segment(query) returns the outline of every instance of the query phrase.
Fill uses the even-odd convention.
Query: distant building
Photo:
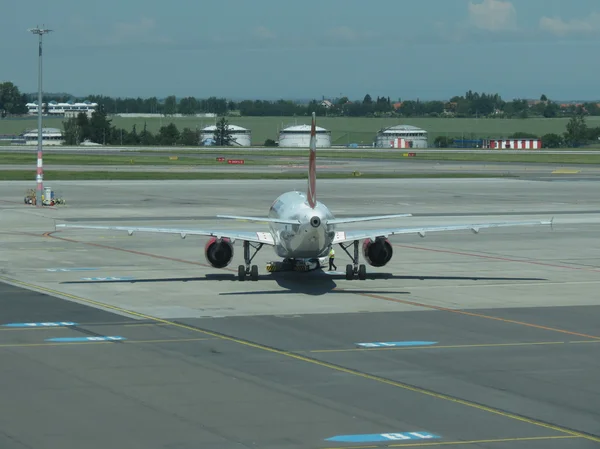
[[[74,116],[82,112],[89,116],[98,108],[98,104],[87,101],[83,102],[73,102],[59,103],[51,100],[48,104],[48,115],[52,115],[69,117]],[[38,107],[37,102],[31,102],[26,104],[26,106],[30,115],[36,115],[38,112]],[[44,108],[47,104],[42,102],[42,111],[44,114]]]
[[[64,138],[63,134],[61,130],[56,128],[42,128],[42,143],[44,146],[55,145],[62,145],[64,142]],[[38,129],[34,129],[24,133],[22,136],[24,139],[26,145],[37,145],[38,139]]]
[[[279,134],[279,147],[301,147],[308,148],[310,144],[311,130],[311,125],[296,125],[294,126],[290,126],[281,130]],[[316,126],[316,146],[320,148],[331,148],[331,132],[323,128]]]
[[[251,130],[239,126],[233,125],[227,125],[227,129],[231,131],[232,142],[234,146],[240,146],[247,147],[251,146]],[[215,132],[218,128],[214,125],[202,128],[201,138],[202,144],[206,146],[215,145],[214,136]]]
[[[518,150],[523,149],[542,149],[542,140],[535,138],[516,138],[514,139],[490,139],[484,141],[484,148],[495,149],[514,149]]]
[[[380,130],[377,135],[375,141],[375,147],[384,148],[428,148],[428,135],[427,131],[411,125],[396,125]]]

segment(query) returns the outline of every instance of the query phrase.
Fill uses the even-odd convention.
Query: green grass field
[[[381,152],[364,154],[358,153],[320,152],[318,158],[354,160],[366,159],[379,160],[384,164],[386,160],[409,161],[417,160],[446,161],[500,162],[566,164],[600,164],[600,152],[593,154],[499,154],[456,153],[447,150],[433,153],[418,154],[418,149],[414,157],[406,157],[400,152]],[[105,155],[83,154],[51,154],[45,153],[44,160],[46,166],[50,168],[53,164],[60,165],[106,165],[183,166],[211,166],[227,168],[229,164],[217,162],[215,157],[189,156],[177,156],[176,161],[167,156],[158,156],[147,153],[140,155]],[[262,166],[273,165],[294,165],[307,162],[307,155],[306,151],[291,152],[284,155],[276,151],[245,151],[228,152],[226,157],[233,159],[243,159],[246,165]],[[35,163],[35,153],[0,153],[0,165],[23,165]]]
[[[276,179],[306,179],[306,173],[228,173],[224,172],[208,173],[184,173],[162,172],[147,172],[77,171],[49,171],[44,173],[44,181],[89,180],[253,180]],[[417,178],[503,178],[512,176],[481,174],[455,173],[444,173],[442,174],[362,174],[357,177],[370,179],[377,178],[381,179],[398,178],[412,179]],[[0,181],[35,181],[32,177],[32,171],[22,170],[0,170]],[[327,172],[319,175],[319,179],[344,179],[357,178],[351,173],[335,173]]]
[[[549,133],[564,133],[569,118],[549,119],[540,118],[520,119],[496,119],[410,118],[400,119],[378,118],[338,118],[318,117],[318,125],[331,131],[333,145],[345,145],[350,143],[371,144],[378,130],[384,127],[401,124],[405,124],[417,126],[428,131],[430,143],[439,135],[457,138],[503,138],[515,132],[529,132],[540,136]],[[266,139],[277,139],[280,128],[295,124],[309,124],[309,117],[232,117],[229,122],[252,130],[252,141],[254,145],[262,145]],[[131,118],[111,117],[115,126],[130,130],[135,123],[139,132],[146,121],[149,130],[156,132],[159,128],[173,122],[180,130],[186,127],[197,129],[214,124],[215,119],[199,118]],[[17,134],[37,127],[36,116],[25,119],[0,119],[0,134]],[[62,128],[62,119],[44,119],[43,126]],[[600,126],[600,117],[587,117],[587,124],[591,127]]]
[[[205,165],[227,166],[227,162],[219,162],[213,157],[193,157],[177,156],[177,159],[172,159],[168,156],[158,156],[149,154],[139,155],[106,155],[84,154],[52,154],[47,151],[44,155],[44,163],[48,165],[56,164],[65,165],[140,165],[155,166],[159,165],[190,166]],[[37,157],[35,153],[4,153],[0,152],[0,165],[10,165],[31,164]],[[245,165],[264,165],[278,163],[275,159],[271,161],[263,159],[254,160],[248,159],[244,159]]]

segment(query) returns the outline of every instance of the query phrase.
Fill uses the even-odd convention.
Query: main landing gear
[[[243,242],[244,253],[244,257],[245,265],[238,265],[238,277],[239,281],[244,281],[248,275],[253,282],[258,280],[258,265],[250,265],[252,261],[256,255],[263,245],[262,243],[255,245],[247,241]],[[250,246],[256,251],[250,256]]]
[[[366,280],[366,267],[363,263],[359,265],[359,242],[360,241],[356,240],[351,243],[346,245],[340,243],[341,247],[352,260],[353,264],[346,265],[346,280],[352,280],[356,274],[359,280]],[[352,244],[354,246],[353,257],[347,250]]]

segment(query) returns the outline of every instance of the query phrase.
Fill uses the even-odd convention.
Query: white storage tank
[[[428,135],[427,131],[417,127],[409,125],[397,125],[391,127],[385,128],[379,131],[376,137],[375,146],[381,148],[428,148]]]
[[[310,144],[311,130],[311,125],[294,125],[281,130],[279,134],[279,147],[301,147],[308,148]],[[322,148],[331,148],[331,132],[323,128],[316,126],[316,146]]]
[[[234,147],[235,146],[251,147],[251,130],[235,125],[228,124],[228,130],[232,131],[231,135]],[[204,145],[210,145],[214,144],[214,134],[217,128],[215,125],[202,128],[201,139]]]

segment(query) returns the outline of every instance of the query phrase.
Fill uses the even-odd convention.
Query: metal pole
[[[37,171],[36,180],[37,184],[36,195],[36,206],[39,207],[43,206],[42,202],[43,186],[43,166],[42,133],[42,36],[52,31],[52,30],[37,27],[34,29],[30,29],[29,31],[39,36],[38,71],[38,121],[37,164]]]

